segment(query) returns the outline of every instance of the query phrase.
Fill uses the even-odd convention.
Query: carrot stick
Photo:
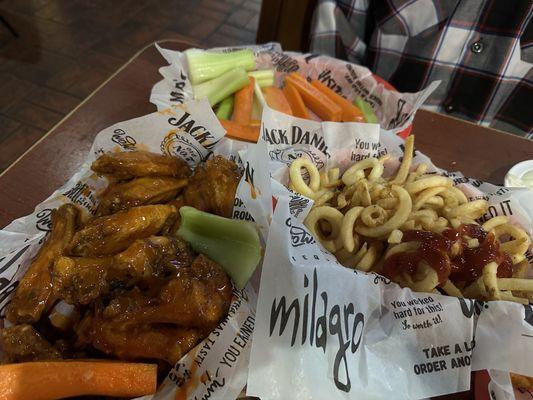
[[[269,107],[278,111],[286,114],[293,115],[291,107],[286,98],[282,90],[276,87],[270,86],[262,89],[266,102]]]
[[[328,121],[341,121],[342,109],[325,95],[317,89],[308,83],[306,79],[301,75],[297,73],[291,73],[285,77],[285,81],[293,85],[298,91],[307,107],[316,114],[323,120]]]
[[[343,122],[367,122],[363,114],[358,107],[353,104],[343,97],[335,92],[324,84],[317,80],[312,80],[311,85],[313,86],[325,95],[342,109],[342,118],[341,116]]]
[[[259,126],[245,125],[240,125],[233,121],[225,120],[220,120],[221,125],[223,126],[226,131],[226,136],[233,139],[241,140],[256,143],[259,137],[260,128]]]
[[[307,111],[309,115],[309,120],[320,122],[322,121],[314,112],[308,109],[307,110]]]
[[[244,87],[235,93],[233,117],[233,121],[239,124],[246,125],[250,123],[252,111],[255,80],[253,77],[249,77],[250,84]]]
[[[283,92],[290,106],[294,116],[301,118],[308,119],[310,118],[306,107],[299,93],[295,87],[291,84],[287,82],[284,88],[283,87]]]
[[[65,361],[54,361],[34,362],[0,365],[0,400],[19,400],[23,399],[42,400],[50,400],[74,396],[97,395],[117,397],[136,397],[155,393],[157,382],[157,365],[153,364],[130,363],[94,360],[69,360]]]

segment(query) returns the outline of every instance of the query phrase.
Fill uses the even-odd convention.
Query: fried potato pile
[[[185,162],[177,158],[141,151],[104,154],[92,164],[93,171],[106,177],[110,184],[101,197],[95,216],[83,222],[79,208],[72,204],[66,204],[53,211],[51,232],[20,282],[6,311],[6,318],[12,325],[0,331],[0,344],[4,362],[15,362],[86,357],[92,358],[109,357],[127,360],[155,360],[169,368],[210,332],[227,314],[232,296],[232,284],[222,267],[205,256],[194,253],[186,242],[174,234],[179,227],[179,207],[186,205],[230,217],[240,176],[236,164],[217,155],[197,168],[193,175]]]
[[[451,178],[427,173],[427,164],[421,164],[412,169],[414,136],[409,136],[406,141],[404,156],[396,175],[384,178],[384,163],[389,157],[368,158],[353,164],[341,175],[338,167],[321,172],[307,158],[299,158],[291,164],[289,171],[291,189],[314,200],[314,204],[304,223],[316,239],[346,267],[380,273],[404,287],[423,292],[441,292],[454,296],[485,300],[500,299],[515,301],[526,304],[533,298],[533,280],[526,279],[528,265],[524,257],[531,244],[531,239],[523,229],[510,223],[506,216],[497,216],[480,225],[477,221],[487,213],[489,203],[484,200],[470,200],[455,186]]]

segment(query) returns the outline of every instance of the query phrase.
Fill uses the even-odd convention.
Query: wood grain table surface
[[[155,106],[148,101],[152,86],[161,79],[158,69],[166,63],[153,45],[141,51],[114,74],[12,165],[0,175],[0,226],[5,226],[14,219],[30,213],[36,206],[70,178],[83,162],[97,133],[110,125],[155,111]],[[422,110],[417,113],[412,131],[416,136],[416,147],[432,158],[436,165],[449,170],[459,170],[468,176],[502,185],[504,174],[516,163],[533,157],[533,142],[502,132],[493,130],[443,115]],[[164,42],[162,46],[178,50],[183,50],[195,44],[183,42]],[[473,391],[439,397],[439,399],[473,399]]]

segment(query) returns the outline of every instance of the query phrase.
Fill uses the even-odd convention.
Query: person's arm
[[[327,0],[319,0],[313,16],[313,21],[311,29],[311,39],[310,50],[314,53],[328,55],[360,64],[364,64],[367,45],[365,41],[368,36],[369,31],[368,20],[369,9],[371,0],[350,0],[346,2]]]

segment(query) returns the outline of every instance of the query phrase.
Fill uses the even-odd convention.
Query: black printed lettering
[[[204,147],[209,150],[218,142],[214,140],[214,135],[202,125],[196,125],[196,121],[191,118],[191,114],[187,112],[184,112],[183,116],[178,119],[174,117],[169,118],[168,121],[169,124],[175,126],[180,129],[189,134]]]
[[[291,348],[294,344],[296,336],[300,327],[302,332],[301,345],[305,344],[309,337],[309,345],[326,353],[327,346],[332,344],[332,338],[336,338],[336,350],[333,362],[333,375],[335,384],[338,389],[345,392],[349,392],[351,388],[349,354],[353,355],[357,352],[361,343],[364,330],[364,314],[356,312],[353,302],[342,306],[337,304],[330,305],[326,291],[319,292],[318,288],[319,284],[316,268],[313,273],[312,285],[308,277],[304,275],[303,287],[306,293],[301,303],[298,298],[293,300],[289,308],[286,307],[287,301],[284,295],[280,300],[274,299],[271,310],[270,321],[270,336],[273,336],[279,321],[280,328],[276,334],[281,337],[284,333],[292,316],[292,329]],[[321,307],[317,311],[317,298]],[[303,319],[299,318],[302,313]]]

